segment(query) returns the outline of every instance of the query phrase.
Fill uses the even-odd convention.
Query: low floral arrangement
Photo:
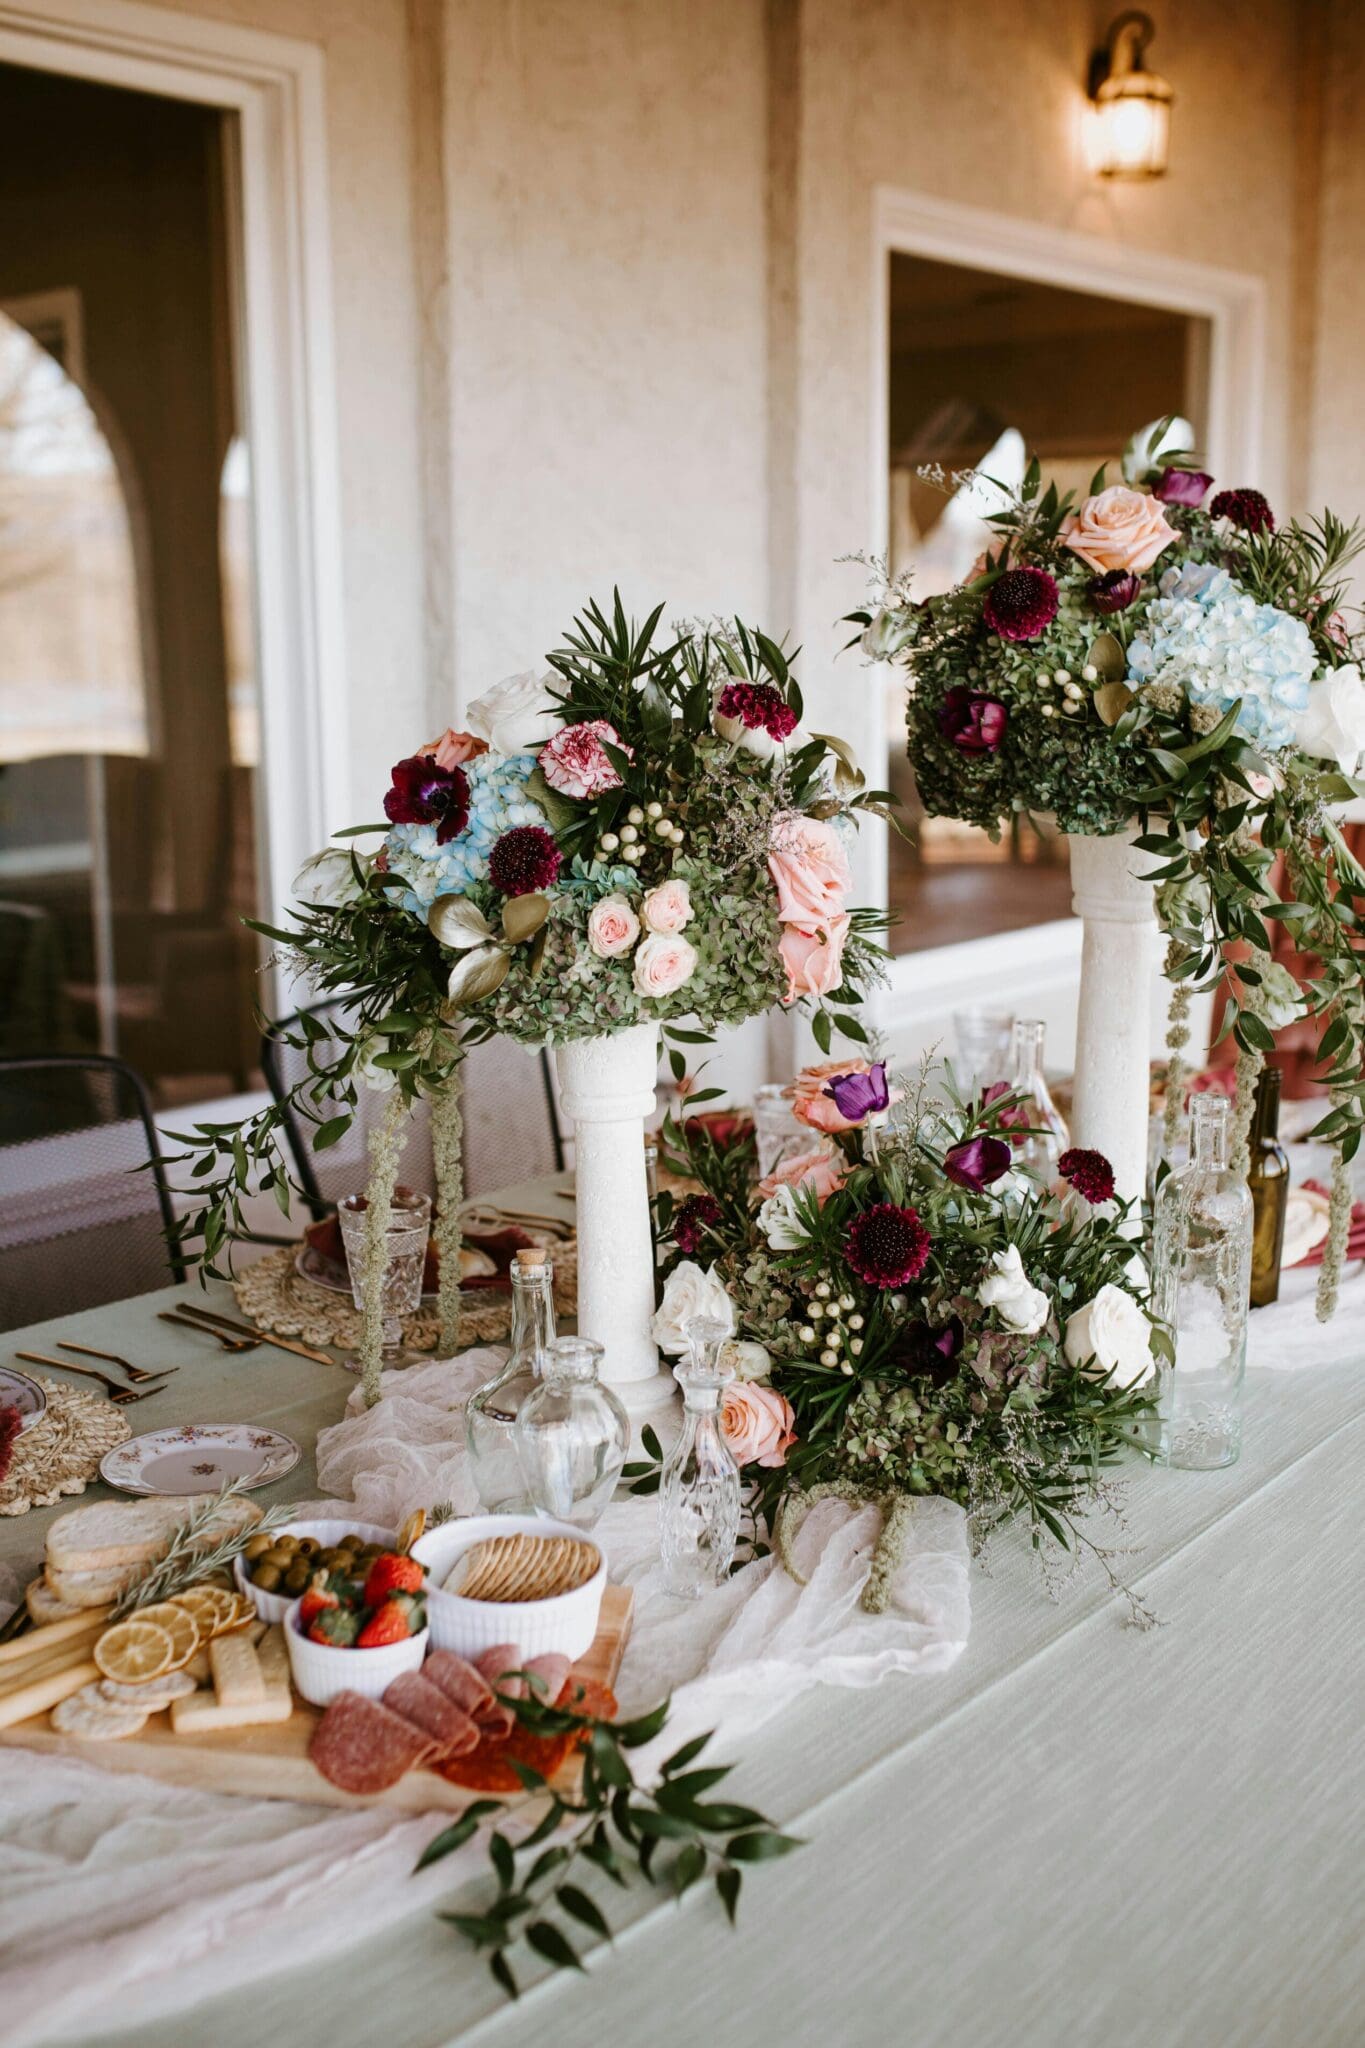
[[[811,1129],[811,1149],[756,1182],[753,1140],[741,1134],[728,1144],[692,1118],[665,1126],[666,1156],[700,1191],[658,1198],[660,1235],[672,1249],[654,1335],[664,1351],[681,1354],[692,1317],[721,1315],[738,1333],[729,1353],[738,1375],[723,1394],[722,1427],[775,1547],[790,1568],[790,1511],[825,1496],[876,1501],[883,1509],[882,1532],[863,1603],[872,1612],[886,1605],[910,1502],[941,1493],[967,1508],[978,1539],[1016,1512],[1027,1515],[1035,1538],[1091,1551],[1121,1583],[1078,1519],[1089,1501],[1113,1506],[1104,1471],[1127,1447],[1150,1448],[1158,1356],[1170,1355],[1166,1334],[1149,1320],[1139,1266],[1108,1162],[1095,1151],[1064,1152],[1057,1186],[1047,1188],[1017,1162],[1029,1126],[1020,1100],[999,1086],[963,1104],[946,1069],[922,1078],[912,1100],[894,1101],[883,1063],[852,1060],[811,1067],[794,1084],[794,1114]]]
[[[661,606],[639,628],[627,620],[618,594],[610,615],[590,604],[542,672],[501,682],[470,705],[467,731],[448,731],[393,767],[384,822],[337,836],[383,835],[373,855],[335,846],[312,856],[294,885],[301,902],[291,929],[257,926],[282,947],[284,964],[320,997],[344,996],[351,1007],[346,1029],[301,1023],[311,1071],[292,1098],[320,1150],[344,1135],[362,1087],[389,1091],[392,1104],[371,1139],[364,1350],[376,1385],[385,1236],[405,1116],[418,1097],[432,1102],[444,1345],[457,1341],[460,1112],[453,1077],[468,1046],[501,1033],[532,1046],[607,1035],[649,1020],[687,1044],[777,1004],[814,1004],[816,1037],[866,1038],[852,1010],[880,968],[882,914],[850,908],[849,838],[860,813],[895,801],[867,788],[843,742],[803,729],[801,690],[779,645],[741,622],[660,633]],[[290,1179],[279,1145],[284,1110],[273,1102],[245,1126],[201,1126],[186,1140],[205,1200],[183,1223],[185,1240],[202,1239],[208,1268],[241,1224],[240,1201],[250,1187],[273,1188],[287,1214]]]
[[[909,750],[925,810],[999,831],[1015,813],[1050,813],[1064,832],[1109,835],[1142,821],[1138,847],[1154,857],[1158,916],[1169,941],[1165,971],[1174,984],[1168,1050],[1180,1059],[1191,994],[1219,981],[1237,954],[1226,1020],[1239,1048],[1236,1143],[1244,1157],[1258,1071],[1278,1029],[1302,1014],[1318,1018],[1332,1104],[1313,1135],[1337,1142],[1332,1238],[1319,1289],[1318,1314],[1332,1313],[1350,1214],[1349,1163],[1365,1128],[1365,991],[1358,940],[1365,874],[1345,843],[1332,807],[1365,791],[1356,775],[1365,741],[1365,637],[1345,613],[1346,571],[1363,538],[1328,512],[1308,525],[1280,523],[1256,489],[1216,490],[1191,451],[1170,447],[1170,420],[1135,434],[1122,459],[1122,482],[1108,484],[1103,466],[1082,503],[1044,483],[1035,460],[1017,494],[991,482],[1004,504],[990,519],[997,536],[961,587],[916,604],[907,585],[878,578],[870,607],[851,615],[870,659],[901,659],[910,671]],[[1267,920],[1277,920],[1319,968],[1302,988],[1272,959]],[[1167,1093],[1172,1138],[1184,1098],[1179,1085]],[[932,481],[955,490],[971,475],[925,471]]]

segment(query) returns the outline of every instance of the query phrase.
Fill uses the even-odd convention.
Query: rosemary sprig
[[[513,1764],[527,1792],[550,1802],[538,1824],[519,1842],[495,1829],[487,1843],[497,1894],[484,1913],[446,1911],[439,1915],[487,1957],[493,1977],[510,1997],[520,1993],[507,1953],[519,1940],[557,1968],[584,1968],[570,1931],[573,1922],[610,1941],[611,1928],[597,1902],[570,1879],[581,1860],[593,1865],[620,1888],[627,1887],[632,1866],[657,1888],[670,1888],[678,1897],[709,1874],[733,1925],[745,1866],[777,1858],[802,1845],[798,1839],[780,1832],[756,1809],[703,1798],[728,1776],[732,1765],[691,1768],[711,1738],[710,1732],[688,1741],[663,1764],[656,1786],[639,1784],[625,1753],[655,1739],[666,1723],[669,1701],[633,1721],[616,1723],[531,1698],[508,1701],[522,1726],[539,1735],[576,1733],[584,1765],[576,1799],[554,1791],[540,1771]],[[504,1800],[480,1799],[429,1844],[415,1867],[419,1871],[465,1845],[485,1822],[511,1811]],[[571,1831],[548,1847],[540,1847],[567,1825]],[[534,1674],[525,1674],[534,1688],[543,1685]]]
[[[113,1606],[112,1617],[117,1620],[140,1606],[167,1599],[230,1565],[253,1535],[279,1526],[293,1517],[295,1510],[286,1504],[273,1507],[258,1521],[231,1532],[205,1547],[204,1539],[223,1507],[244,1498],[247,1490],[243,1480],[229,1481],[217,1494],[203,1497],[177,1526],[164,1553],[124,1590]]]

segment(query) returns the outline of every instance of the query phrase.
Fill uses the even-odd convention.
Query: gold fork
[[[127,1406],[146,1398],[162,1390],[160,1383],[139,1389],[124,1386],[99,1371],[41,1355],[20,1351],[15,1355],[23,1361],[91,1378],[102,1384],[114,1405]]]
[[[137,1384],[153,1381],[180,1369],[174,1365],[152,1372],[135,1364],[122,1356],[65,1340],[57,1340],[57,1348],[73,1352],[86,1357],[100,1359],[119,1366],[131,1381]]]

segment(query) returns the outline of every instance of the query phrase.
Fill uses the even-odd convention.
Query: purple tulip
[[[867,1072],[855,1072],[836,1077],[822,1090],[823,1094],[833,1100],[841,1117],[849,1124],[860,1124],[871,1114],[886,1110],[890,1101],[885,1062],[878,1062]]]
[[[981,1134],[950,1149],[944,1157],[944,1170],[946,1177],[958,1185],[975,1193],[982,1193],[1009,1170],[1012,1160],[1011,1148],[1008,1142],[995,1136]]]
[[[1135,601],[1141,591],[1141,578],[1132,571],[1113,570],[1096,577],[1089,583],[1089,595],[1096,610],[1105,615],[1112,615],[1125,609]]]
[[[437,843],[444,846],[464,830],[469,818],[469,782],[461,766],[441,768],[432,754],[421,754],[396,763],[391,772],[392,785],[383,802],[386,815],[393,824],[435,824]]]
[[[1212,476],[1199,470],[1167,466],[1152,487],[1152,495],[1161,502],[1191,508],[1200,507],[1213,480]]]
[[[964,753],[994,753],[1002,743],[1008,721],[1006,706],[992,698],[959,685],[947,690],[938,714],[939,730]]]

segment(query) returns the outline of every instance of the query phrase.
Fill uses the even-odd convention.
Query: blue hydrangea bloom
[[[441,895],[465,893],[471,883],[487,879],[490,850],[498,838],[512,827],[547,824],[543,810],[526,792],[526,782],[537,762],[532,753],[504,756],[488,752],[464,764],[470,792],[469,821],[464,831],[444,846],[437,844],[436,827],[430,824],[403,824],[393,827],[385,839],[389,870],[407,880],[408,888],[397,897],[405,909],[424,921],[432,903]]]
[[[1303,622],[1271,605],[1256,602],[1224,569],[1205,562],[1166,571],[1160,592],[1128,650],[1130,680],[1140,684],[1166,680],[1179,686],[1190,701],[1210,705],[1223,712],[1242,699],[1238,728],[1257,745],[1275,749],[1291,744],[1298,715],[1306,708],[1317,663],[1312,641]]]

